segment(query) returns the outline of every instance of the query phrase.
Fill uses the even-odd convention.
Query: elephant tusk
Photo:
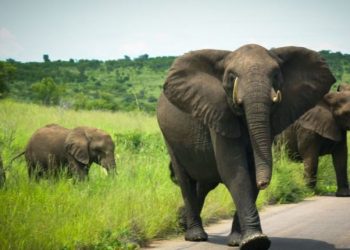
[[[233,102],[237,105],[241,104],[242,102],[243,101],[239,98],[238,97],[238,77],[236,77],[234,82],[233,91]]]
[[[280,103],[282,100],[282,95],[280,91],[281,90],[277,90],[277,94],[274,90],[273,88],[271,91],[271,98],[273,103]]]

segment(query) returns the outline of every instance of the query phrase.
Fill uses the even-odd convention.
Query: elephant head
[[[329,106],[333,115],[335,122],[339,125],[341,129],[346,130],[350,130],[350,89],[349,85],[345,84],[347,85],[341,84],[338,89],[338,92],[331,92],[326,95],[325,95],[324,99],[325,101]]]
[[[256,184],[259,189],[266,188],[270,181],[272,170],[272,162],[271,143],[273,136],[279,133],[306,111],[314,106],[328,91],[335,80],[324,60],[314,51],[300,47],[285,47],[268,50],[258,45],[244,45],[235,51],[205,50],[190,52],[177,59],[170,70],[164,85],[164,94],[175,106],[199,119],[217,133],[227,137],[234,138],[240,137],[244,133],[244,128],[247,127],[250,141],[253,149],[256,175]]]
[[[105,132],[101,130],[95,128],[83,127],[77,127],[70,132],[67,137],[65,141],[65,148],[67,153],[72,156],[75,160],[84,165],[88,166],[93,162],[98,164],[105,168],[109,173],[113,173],[116,168],[114,153],[115,146],[110,136]]]
[[[300,118],[299,118],[298,122],[302,127],[315,132],[323,137],[327,138],[334,141],[340,141],[343,139],[342,134],[344,130],[350,130],[350,88],[346,85],[339,85],[337,92],[330,92],[326,94],[323,98],[323,100],[318,103],[318,105],[313,108],[306,113]]]

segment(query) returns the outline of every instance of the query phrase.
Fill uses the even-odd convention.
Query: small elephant
[[[236,211],[228,241],[231,246],[239,245],[241,249],[268,249],[271,241],[262,232],[259,216],[255,203],[260,189],[266,188],[271,180],[272,168],[272,139],[309,109],[316,105],[329,90],[335,80],[327,65],[317,52],[301,47],[284,47],[268,50],[258,45],[250,44],[241,47],[234,51],[212,50],[208,49],[189,52],[175,60],[169,71],[157,106],[157,119],[171,159],[170,167],[173,172],[173,177],[180,187],[185,205],[186,221],[185,239],[191,241],[205,241],[208,237],[203,227],[200,215],[206,195],[220,183],[224,183],[230,192],[236,207]]]
[[[286,145],[289,157],[294,160],[304,161],[304,174],[307,184],[312,188],[316,187],[317,180],[318,158],[323,155],[332,154],[333,164],[335,169],[337,182],[337,189],[336,196],[350,196],[347,172],[347,160],[348,156],[347,145],[347,130],[350,130],[350,89],[348,85],[340,85],[337,92],[331,92],[324,96],[323,100],[319,104],[299,118],[296,122],[285,130],[275,139]]]
[[[68,129],[56,124],[51,124],[37,130],[32,136],[29,141],[24,152],[27,163],[29,176],[37,179],[47,174],[57,175],[61,167],[68,167],[68,173],[80,179],[85,179],[88,174],[89,168],[92,163],[96,163],[105,168],[108,172],[113,173],[116,167],[114,152],[115,146],[110,135],[103,131],[95,128],[85,127],[77,127],[73,129]]]

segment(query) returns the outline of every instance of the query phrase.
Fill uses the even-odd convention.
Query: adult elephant
[[[318,158],[323,155],[331,154],[336,175],[337,185],[337,189],[336,196],[342,197],[346,196],[350,196],[350,192],[348,183],[347,166],[348,151],[347,150],[347,130],[350,130],[350,90],[349,85],[340,85],[337,92],[331,92],[325,95],[321,102],[302,116],[294,123],[281,133],[276,140],[285,145],[289,156],[294,160],[302,160],[304,164],[304,174],[307,184],[312,188],[316,187],[317,180]]]
[[[208,239],[203,228],[200,213],[207,193],[221,182],[225,184],[231,194],[237,209],[234,218],[228,244],[233,246],[240,245],[241,249],[268,249],[270,242],[267,236],[262,233],[259,216],[255,203],[259,190],[267,187],[271,179],[272,167],[271,143],[273,136],[279,133],[307,110],[315,105],[329,89],[335,80],[323,59],[314,51],[299,47],[285,47],[268,50],[258,45],[246,45],[234,51],[208,50],[193,51],[177,58],[171,67],[158,103],[157,114],[158,122],[164,137],[171,159],[171,168],[180,187],[185,205],[187,227],[184,239],[191,241],[203,241]]]
[[[109,134],[99,129],[88,127],[79,127],[72,129],[65,128],[56,124],[51,124],[37,130],[32,136],[29,141],[24,152],[27,163],[29,176],[37,179],[45,175],[57,175],[62,167],[68,167],[68,173],[80,179],[86,179],[90,166],[93,162],[102,165],[108,172],[112,173],[116,167],[114,152],[115,146]]]

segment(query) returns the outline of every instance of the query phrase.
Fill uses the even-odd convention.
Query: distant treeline
[[[156,107],[156,103],[162,87],[167,71],[176,57],[168,56],[151,58],[146,54],[133,59],[127,56],[122,59],[105,61],[91,60],[50,61],[48,54],[43,56],[44,62],[18,62],[14,60],[0,61],[0,98],[7,96],[20,101],[39,103],[46,105],[60,105],[68,108],[79,109],[99,109],[116,111],[121,110],[125,111],[138,110],[153,113]],[[327,60],[338,82],[350,82],[350,55],[338,52],[320,51],[321,55]]]

